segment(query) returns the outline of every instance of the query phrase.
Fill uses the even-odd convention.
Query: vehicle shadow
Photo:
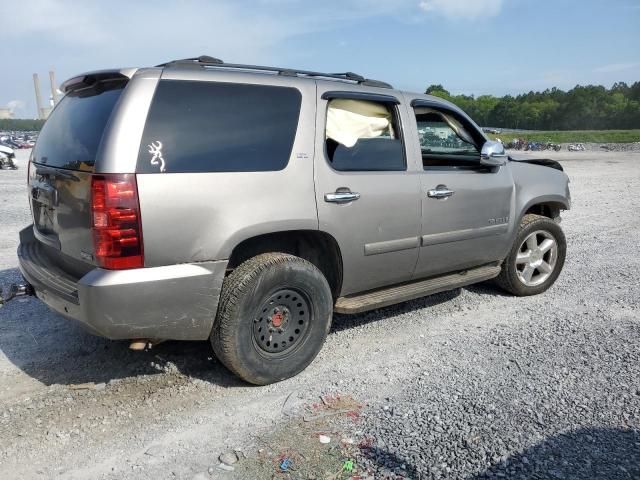
[[[461,294],[462,288],[456,289],[401,303],[359,314],[350,315],[338,314],[334,314],[331,331],[331,333],[337,332],[387,319],[395,316],[434,306],[451,301]]]
[[[100,383],[142,375],[152,375],[173,371],[209,382],[224,386],[247,386],[227,370],[215,357],[208,341],[196,342],[169,341],[156,345],[148,351],[138,352],[129,350],[129,341],[113,341],[89,334],[82,327],[50,310],[45,304],[33,297],[22,297],[0,307],[0,351],[10,363],[31,377],[48,386],[54,384],[69,385],[93,382]],[[461,288],[357,315],[334,315],[331,334],[450,301],[460,295]],[[19,270],[15,268],[0,271],[0,286],[8,287],[9,283],[22,281]],[[8,370],[2,366],[2,357],[0,354],[0,372]]]
[[[508,457],[477,474],[465,477],[469,480],[509,479],[523,480],[536,479],[597,480],[640,479],[640,430],[617,428],[583,428],[576,430],[551,436],[539,443],[521,452]],[[409,456],[391,452],[384,448],[372,446],[361,450],[361,453],[377,471],[376,478],[404,478],[411,479],[442,478],[435,474],[431,465],[416,465]],[[464,454],[458,459],[466,470],[476,464],[484,464],[485,458],[472,458],[474,453],[468,452],[469,458]],[[452,477],[459,478],[464,472],[451,472]]]
[[[510,294],[501,289],[490,280],[465,287],[468,291],[482,295],[500,297],[514,297]]]
[[[382,478],[391,480],[410,479],[420,480],[423,478],[430,478],[429,476],[421,475],[416,466],[410,462],[409,457],[405,458],[384,448],[374,446],[362,448],[360,451],[369,464],[367,467],[373,465],[376,470],[375,478]]]
[[[382,320],[399,315],[431,307],[451,301],[460,295],[464,290],[484,296],[511,297],[511,295],[501,289],[490,281],[483,282],[439,293],[409,301],[374,310],[360,314],[352,315],[334,314],[331,332],[337,332],[351,328]]]
[[[0,372],[11,370],[1,363],[8,361],[24,373],[48,386],[54,384],[69,385],[93,382],[99,383],[143,375],[151,375],[174,371],[223,386],[247,386],[217,361],[208,342],[188,342],[168,341],[155,346],[150,350],[142,352],[130,351],[128,341],[113,341],[89,334],[82,327],[50,310],[45,304],[33,297],[22,297],[0,307]],[[18,269],[0,270],[0,285],[6,288],[11,283],[23,280]],[[3,354],[7,360],[2,359]]]
[[[469,480],[481,480],[497,478],[522,479],[584,479],[599,480],[636,479],[640,478],[640,430],[617,428],[583,428],[549,437],[542,442],[495,465],[480,474],[470,477]]]

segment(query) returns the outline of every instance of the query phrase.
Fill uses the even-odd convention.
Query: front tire
[[[523,217],[513,247],[503,263],[501,272],[495,281],[502,289],[516,296],[524,296],[540,294],[545,291],[554,284],[562,269],[566,258],[566,239],[560,226],[550,218],[533,214],[528,214]]]
[[[216,319],[210,339],[215,354],[226,367],[245,381],[258,385],[274,383],[296,375],[307,367],[320,351],[328,333],[331,323],[333,304],[331,290],[325,277],[313,264],[301,258],[281,253],[266,253],[249,259],[236,268],[224,281]]]

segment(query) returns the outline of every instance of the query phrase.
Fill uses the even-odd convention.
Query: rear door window
[[[126,84],[124,80],[102,82],[92,88],[87,88],[65,95],[53,111],[44,126],[39,136],[33,153],[35,162],[58,168],[88,171],[93,171],[98,148],[101,142],[104,130],[114,108]]]
[[[139,153],[137,167],[138,173],[221,172],[272,171],[284,169],[289,161],[297,129],[301,103],[301,93],[296,89],[287,87],[196,81],[162,80],[157,87],[147,120]]]

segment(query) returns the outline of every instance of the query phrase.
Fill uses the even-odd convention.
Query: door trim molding
[[[471,239],[504,234],[508,231],[509,226],[506,222],[505,224],[494,225],[453,231],[433,234],[424,235],[420,238],[422,247]]]
[[[417,248],[420,246],[420,237],[411,237],[409,238],[398,239],[380,242],[370,243],[364,245],[364,255],[367,256],[387,253]]]

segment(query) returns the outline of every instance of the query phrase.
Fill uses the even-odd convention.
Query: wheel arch
[[[338,244],[334,237],[325,232],[317,230],[287,230],[256,235],[245,239],[240,242],[232,249],[229,259],[228,270],[232,270],[248,259],[263,253],[274,252],[286,253],[303,258],[316,266],[324,275],[330,286],[334,300],[339,296],[342,286],[342,277],[343,265],[341,252]]]
[[[526,214],[533,213],[545,216],[553,219],[559,217],[560,211],[570,209],[570,200],[566,196],[558,194],[547,194],[545,195],[540,195],[529,198],[517,209],[518,214],[516,218],[517,220],[516,226],[521,222]]]
[[[526,205],[521,214],[520,221],[526,214],[535,214],[544,216],[553,219],[555,219],[559,217],[561,211],[568,209],[567,203],[558,200],[540,199],[533,199]]]

